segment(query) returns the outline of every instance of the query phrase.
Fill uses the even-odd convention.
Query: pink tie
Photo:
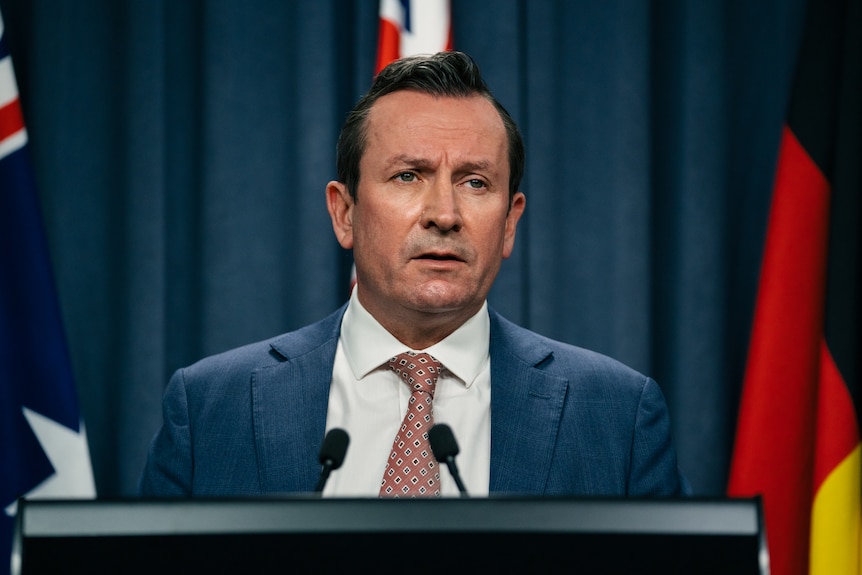
[[[389,367],[411,387],[411,394],[408,409],[393,443],[392,451],[386,465],[379,496],[400,497],[432,496],[439,495],[439,474],[437,464],[430,447],[428,439],[428,432],[433,425],[432,403],[435,387],[441,367],[441,363],[428,354],[409,351],[392,358],[389,362]]]

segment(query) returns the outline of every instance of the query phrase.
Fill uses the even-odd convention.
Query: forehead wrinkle
[[[407,154],[397,154],[389,159],[386,163],[387,166],[407,166],[418,169],[433,169],[437,164],[437,162],[428,158]],[[485,159],[469,160],[461,161],[456,163],[458,171],[463,172],[483,172],[489,170],[492,166],[492,161]]]

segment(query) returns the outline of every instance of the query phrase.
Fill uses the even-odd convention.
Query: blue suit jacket
[[[550,495],[664,496],[680,494],[683,487],[671,441],[668,411],[656,382],[605,356],[546,338],[511,323],[490,309],[491,409],[490,492],[495,493]],[[174,373],[164,398],[164,424],[152,441],[140,485],[143,496],[238,496],[313,492],[320,472],[318,453],[324,433],[333,363],[345,306],[325,319],[294,332],[213,356]]]

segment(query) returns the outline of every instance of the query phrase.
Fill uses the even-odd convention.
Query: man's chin
[[[414,310],[427,313],[454,313],[480,307],[485,298],[478,298],[478,304],[476,294],[465,294],[463,290],[455,290],[450,286],[431,285],[433,286],[426,286],[414,292],[410,298]]]

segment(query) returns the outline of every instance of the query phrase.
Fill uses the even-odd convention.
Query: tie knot
[[[389,367],[397,374],[410,386],[412,391],[422,391],[433,395],[436,383],[442,366],[439,361],[429,354],[409,351],[389,359]]]

